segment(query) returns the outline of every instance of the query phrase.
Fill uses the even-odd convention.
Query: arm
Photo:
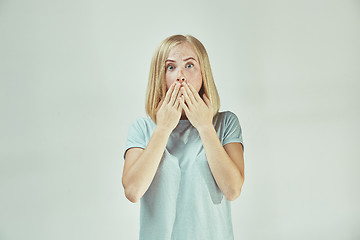
[[[125,164],[123,172],[122,182],[125,192],[126,197],[132,202],[137,202],[145,193],[151,184],[158,168],[170,135],[173,130],[178,124],[181,114],[180,102],[176,100],[179,93],[179,84],[174,81],[168,90],[164,98],[160,102],[156,110],[157,125],[145,149],[137,148],[130,149],[126,152],[125,159]]]
[[[187,116],[193,125],[199,132],[211,171],[217,184],[222,192],[229,201],[235,200],[240,194],[244,180],[243,159],[243,151],[242,144],[238,143],[228,143],[223,147],[218,137],[215,129],[212,123],[214,109],[210,100],[204,92],[202,100],[196,89],[188,82],[181,90],[183,93],[183,97],[180,102]]]
[[[166,128],[164,128],[157,126],[154,131],[150,139],[148,144],[145,149],[137,148],[131,148],[126,152],[124,169],[123,171],[122,182],[127,199],[134,203],[138,201],[142,197],[149,187],[155,175],[159,165],[167,143],[169,137],[171,132]]]
[[[231,201],[235,200],[240,194],[242,186],[244,182],[244,169],[243,148],[241,143],[236,142],[228,143],[223,147],[217,135],[213,125],[208,125],[198,129],[205,151],[208,162],[212,173],[218,186],[228,200]]]

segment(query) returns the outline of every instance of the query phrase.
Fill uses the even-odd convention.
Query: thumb
[[[158,106],[159,108],[162,104],[164,100],[164,98],[162,98],[158,104]]]
[[[158,111],[161,106],[164,99],[161,99],[159,103],[158,102],[157,106],[155,110]]]
[[[206,105],[210,107],[210,103],[211,104],[209,99],[207,97],[205,93],[203,95],[204,102],[205,100]]]

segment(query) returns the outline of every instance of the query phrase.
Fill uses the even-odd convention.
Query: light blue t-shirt
[[[230,203],[225,197],[219,188],[211,172],[202,143],[200,136],[196,128],[192,126],[189,120],[179,120],[178,125],[170,135],[160,163],[151,185],[140,200],[140,227],[139,240],[234,240]],[[243,144],[241,128],[237,117],[232,111],[223,111],[214,116],[213,124],[222,145],[232,142],[239,142]],[[145,149],[156,126],[150,117],[139,117],[131,124],[128,134],[124,155],[129,148],[138,147]]]

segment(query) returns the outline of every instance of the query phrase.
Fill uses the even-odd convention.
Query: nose
[[[179,70],[178,72],[177,79],[175,79],[181,83],[184,82],[186,78],[185,77],[182,71],[183,70]]]

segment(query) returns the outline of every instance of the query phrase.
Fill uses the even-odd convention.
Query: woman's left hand
[[[208,126],[208,125],[212,126],[213,116],[213,107],[210,101],[204,93],[202,99],[194,87],[186,80],[182,85],[181,89],[180,89],[184,96],[181,96],[180,103],[185,112],[186,115],[191,124],[197,129]]]

